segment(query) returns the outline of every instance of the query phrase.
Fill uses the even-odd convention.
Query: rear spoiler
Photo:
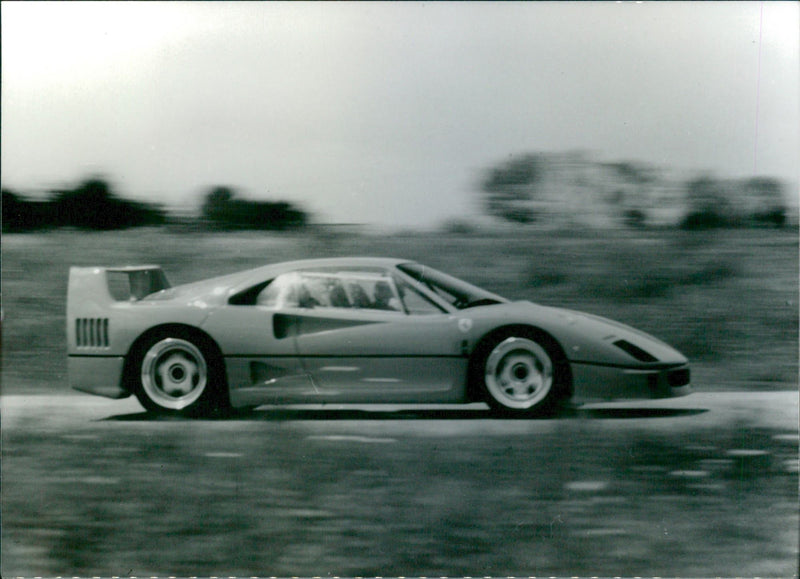
[[[115,302],[140,300],[147,296],[170,287],[169,283],[160,266],[152,265],[112,267],[71,267],[69,271],[69,279],[67,301],[67,309],[68,313],[75,308],[88,303],[97,306],[103,307]]]

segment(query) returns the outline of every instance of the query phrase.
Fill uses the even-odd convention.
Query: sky
[[[250,200],[292,200],[323,222],[426,227],[479,212],[480,182],[486,171],[516,154],[585,150],[601,161],[634,160],[665,168],[728,177],[765,175],[784,179],[796,193],[800,175],[800,3],[794,2],[557,2],[453,3],[107,2],[2,2],[2,186],[30,196],[77,184],[91,175],[106,176],[120,196],[178,206],[197,205],[212,186],[228,185]]]

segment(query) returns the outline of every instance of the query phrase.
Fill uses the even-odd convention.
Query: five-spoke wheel
[[[213,383],[221,379],[217,360],[209,348],[197,340],[178,335],[157,335],[146,341],[140,349],[134,368],[137,379],[135,393],[141,404],[150,411],[165,413],[188,413],[197,412],[206,413],[212,409],[215,403],[220,406],[219,384]]]
[[[486,344],[478,355],[480,377],[486,402],[495,410],[508,414],[529,414],[551,409],[562,399],[565,391],[558,357],[551,346],[541,343],[532,336],[512,335],[502,337]]]

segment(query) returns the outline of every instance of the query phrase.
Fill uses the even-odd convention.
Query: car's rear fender
[[[67,344],[69,354],[107,354],[111,344],[110,310],[116,305],[138,301],[146,296],[169,287],[169,283],[160,266],[145,265],[118,268],[98,267],[71,267],[69,271],[66,316]]]
[[[165,301],[157,302],[140,299],[170,286],[159,266],[136,266],[120,268],[88,267],[74,267],[70,269],[68,289],[66,329],[69,382],[72,388],[112,398],[126,397],[130,393],[123,380],[125,360],[129,357],[132,347],[142,335],[168,322],[196,328],[208,317],[208,308]]]

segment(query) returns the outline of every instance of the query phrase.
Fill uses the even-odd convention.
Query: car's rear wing
[[[105,307],[114,302],[129,301],[138,301],[149,295],[171,287],[161,267],[154,265],[143,265],[141,266],[109,267],[71,267],[69,271],[69,279],[67,301],[67,309],[68,315],[76,309],[84,309],[80,306],[91,304],[96,307]]]

